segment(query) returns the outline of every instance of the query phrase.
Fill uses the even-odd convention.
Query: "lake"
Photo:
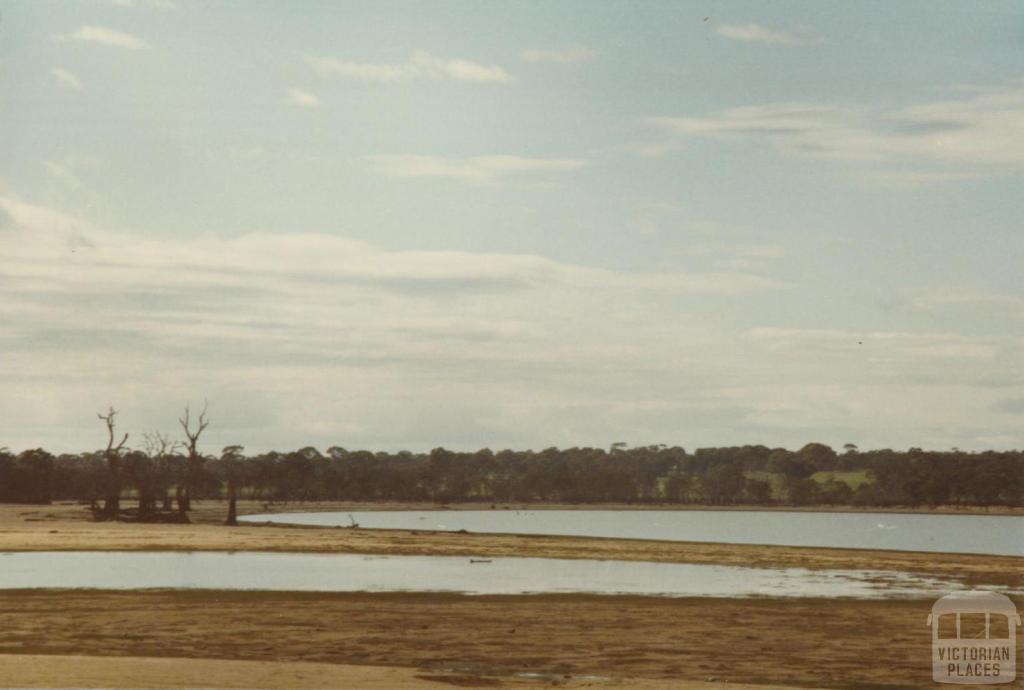
[[[445,556],[374,556],[350,554],[321,554],[230,552],[21,552],[0,554],[0,589],[73,588],[126,590],[160,588],[341,592],[364,591],[379,592],[426,591],[477,594],[575,593],[721,597],[839,597],[864,598],[937,597],[961,586],[933,579],[896,572],[861,570],[776,569],[684,564],[531,558],[480,558]]]
[[[363,528],[551,535],[822,547],[1024,556],[1024,517],[1013,516],[756,511],[587,510],[375,511],[344,513],[288,513],[248,516],[239,519],[254,522],[274,522],[305,525],[350,526],[352,519]]]

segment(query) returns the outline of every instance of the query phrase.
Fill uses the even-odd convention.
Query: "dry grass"
[[[0,679],[12,686],[27,688],[77,687],[82,688],[123,688],[129,678],[132,688],[208,688],[276,690],[327,690],[356,687],[362,690],[411,690],[419,688],[492,687],[526,690],[541,687],[608,689],[630,688],[634,690],[720,690],[721,686],[713,682],[691,681],[665,681],[638,678],[610,679],[549,677],[535,678],[482,676],[473,674],[425,672],[410,668],[344,665],[300,662],[237,661],[181,658],[97,657],[57,655],[0,655]],[[786,690],[780,686],[729,684],[729,690]]]
[[[797,599],[674,599],[572,595],[512,597],[432,594],[298,593],[175,591],[123,592],[41,591],[0,594],[0,664],[4,654],[83,655],[93,657],[173,657],[416,669],[420,681],[436,675],[503,684],[519,673],[540,673],[550,680],[592,675],[617,679],[660,680],[668,682],[705,681],[841,688],[925,687],[930,681],[930,629],[924,624],[932,602],[923,600],[877,601]],[[280,687],[322,687],[282,681]],[[215,684],[204,676],[202,685]]]

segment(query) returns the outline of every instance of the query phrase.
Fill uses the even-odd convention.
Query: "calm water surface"
[[[346,554],[187,552],[21,552],[0,554],[0,589],[61,588],[128,589],[165,588],[334,592],[367,591],[386,592],[409,591],[457,592],[471,594],[577,593],[725,597],[852,597],[856,598],[935,597],[961,587],[932,579],[894,572],[846,570],[767,569],[687,564],[524,558],[478,558],[443,556],[373,556]]]
[[[664,511],[540,510],[534,511],[488,510],[482,511],[374,511],[350,513],[290,513],[250,516],[241,519],[258,522],[269,521],[295,524],[349,526],[353,520],[364,528],[430,530],[647,539],[662,540],[874,549],[1024,556],[1024,517],[1011,516],[751,511]]]

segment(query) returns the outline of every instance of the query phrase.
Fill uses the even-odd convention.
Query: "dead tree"
[[[186,404],[183,416],[178,420],[186,436],[185,447],[188,453],[183,487],[180,482],[176,490],[179,514],[185,515],[191,508],[191,490],[198,482],[202,471],[203,459],[197,450],[197,444],[201,434],[208,426],[207,412],[208,404],[204,400],[204,407],[198,418],[195,429],[193,429],[190,414],[190,406]]]
[[[144,445],[146,454],[151,458],[156,465],[155,470],[157,477],[157,492],[144,497],[141,489],[139,499],[139,511],[140,515],[156,512],[157,493],[161,494],[163,511],[170,511],[172,507],[172,501],[169,488],[171,473],[171,458],[182,444],[178,441],[173,441],[166,433],[156,431],[144,433]]]
[[[108,433],[108,443],[104,454],[107,464],[108,474],[106,486],[105,501],[101,514],[104,519],[116,519],[120,510],[120,497],[122,485],[120,454],[129,436],[126,432],[120,442],[115,445],[116,410],[110,406],[106,415],[97,412],[97,417],[105,423]]]

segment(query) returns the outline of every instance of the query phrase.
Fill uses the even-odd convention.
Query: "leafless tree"
[[[107,486],[105,502],[102,512],[102,516],[107,519],[116,519],[120,510],[120,495],[122,487],[121,466],[121,452],[130,436],[126,432],[119,442],[115,443],[116,435],[116,419],[117,411],[109,405],[107,414],[97,413],[97,417],[105,423],[108,433],[108,443],[104,453],[108,470]]]
[[[156,463],[156,472],[160,479],[160,485],[159,490],[162,494],[162,509],[168,512],[171,508],[171,497],[169,489],[170,477],[172,476],[171,457],[183,446],[182,442],[171,439],[169,435],[163,432],[155,431],[145,433],[143,437],[145,453]],[[143,504],[140,494],[140,513],[145,512],[146,508]],[[148,507],[155,510],[155,504],[156,496],[150,498],[154,504]]]
[[[204,400],[204,406],[193,428],[189,403],[185,406],[183,416],[178,420],[184,431],[187,440],[184,444],[187,454],[187,459],[184,486],[178,485],[177,490],[177,499],[179,512],[185,515],[191,508],[191,490],[198,481],[202,472],[203,459],[197,449],[197,444],[202,432],[210,425],[207,417],[208,403]]]

